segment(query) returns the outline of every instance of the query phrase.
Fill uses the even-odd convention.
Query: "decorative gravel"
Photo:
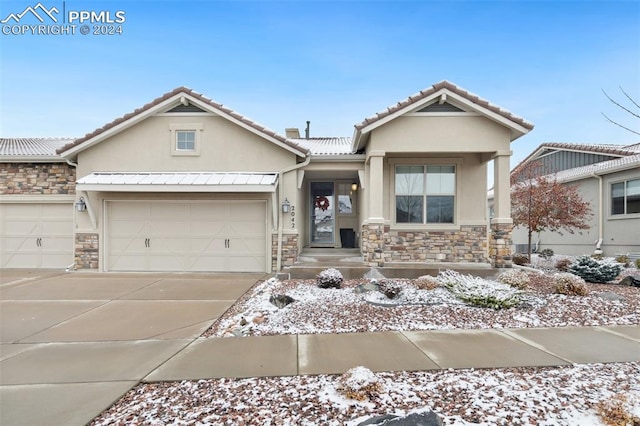
[[[388,414],[404,415],[432,409],[450,425],[567,425],[640,424],[640,362],[629,363],[578,365],[550,368],[509,368],[505,369],[375,373],[382,386],[380,392],[363,401],[347,399],[340,391],[340,376],[327,375],[241,379],[224,379],[142,384],[133,389],[93,421],[94,425],[356,425],[370,417]],[[532,273],[524,307],[498,310],[468,306],[444,289],[418,290],[411,280],[395,280],[401,294],[393,300],[376,291],[361,293],[355,289],[369,280],[352,280],[344,282],[341,289],[319,289],[314,280],[268,281],[258,283],[251,289],[204,333],[205,337],[219,338],[223,336],[358,332],[396,330],[463,329],[615,325],[640,324],[640,289],[612,284],[588,284],[588,296],[568,296],[555,294],[551,274]],[[288,295],[297,301],[279,309],[268,301],[272,295]]]

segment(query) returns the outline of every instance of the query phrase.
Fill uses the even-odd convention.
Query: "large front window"
[[[640,213],[640,178],[612,184],[611,189],[611,215],[623,215],[627,214]]]
[[[396,223],[408,223],[429,224],[454,223],[455,181],[455,166],[449,165],[397,165],[395,173],[396,219]]]

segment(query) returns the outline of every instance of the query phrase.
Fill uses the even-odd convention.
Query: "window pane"
[[[338,183],[338,212],[341,214],[351,214],[353,213],[351,189],[351,184],[343,183]]]
[[[626,186],[626,214],[640,213],[640,179],[627,181]]]
[[[176,131],[176,149],[181,150],[195,150],[195,131]]]
[[[395,189],[396,194],[404,194],[423,195],[424,166],[396,166]]]
[[[423,223],[423,196],[396,196],[396,223]]]
[[[620,214],[624,214],[624,183],[616,183],[611,186],[612,197],[611,206],[611,214],[613,215]]]
[[[427,194],[455,194],[455,166],[427,166]]]
[[[454,211],[454,196],[427,196],[427,223],[453,223]]]

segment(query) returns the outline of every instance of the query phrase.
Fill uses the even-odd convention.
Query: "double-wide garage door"
[[[73,203],[8,203],[0,205],[0,268],[65,268],[73,262]]]
[[[265,272],[267,263],[266,201],[209,201],[205,202],[133,201],[109,201],[107,205],[107,271],[198,271]]]

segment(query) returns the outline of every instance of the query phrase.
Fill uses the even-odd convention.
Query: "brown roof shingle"
[[[126,121],[179,94],[187,94],[212,107],[227,114],[267,136],[271,137],[296,150],[307,155],[309,153],[306,149],[296,144],[272,130],[264,126],[209,98],[184,86],[181,86],[157,98],[132,112],[126,114],[72,142],[57,150],[57,153],[61,154],[68,150],[81,144]]]
[[[441,81],[426,89],[420,91],[420,92],[400,101],[384,110],[377,113],[373,116],[366,118],[361,122],[355,125],[357,130],[361,130],[369,125],[378,121],[383,118],[432,95],[438,91],[446,89],[466,99],[507,119],[529,130],[533,129],[534,125],[523,118],[515,115],[508,111],[490,103],[490,102],[467,91],[448,81]]]

